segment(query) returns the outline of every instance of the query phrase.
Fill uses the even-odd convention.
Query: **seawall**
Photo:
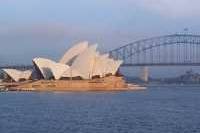
[[[19,84],[19,85],[15,87],[18,91],[120,91],[129,90],[128,86],[122,77],[110,76],[111,77],[99,78],[101,79],[83,80],[44,80],[32,81],[25,83]]]

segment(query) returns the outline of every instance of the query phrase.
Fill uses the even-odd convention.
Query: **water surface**
[[[188,88],[184,87],[180,88],[169,88],[150,88],[144,91],[131,92],[89,92],[75,93],[71,92],[61,93],[48,93],[26,92],[12,92],[0,93],[0,133],[76,133],[150,133],[200,133],[200,88]]]

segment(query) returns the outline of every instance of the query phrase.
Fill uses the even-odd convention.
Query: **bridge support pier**
[[[141,68],[140,77],[141,80],[145,82],[148,82],[149,78],[149,68],[146,66],[145,66]]]

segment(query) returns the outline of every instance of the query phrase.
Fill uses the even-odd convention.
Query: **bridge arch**
[[[124,61],[123,65],[126,66],[142,66],[163,65],[200,65],[200,35],[177,34],[176,34],[172,34],[174,35],[169,35],[151,38],[137,41],[118,48],[113,50],[109,52],[110,56],[116,59],[120,59]],[[166,54],[164,53],[168,53],[168,55]]]

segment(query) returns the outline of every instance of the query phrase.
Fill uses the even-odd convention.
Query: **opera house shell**
[[[69,69],[69,66],[64,64],[54,62],[54,61],[48,59],[42,58],[36,58],[32,60],[34,61],[33,62],[37,75],[39,75],[40,78],[48,80],[51,79],[57,79],[57,80],[61,78],[62,74]]]
[[[87,41],[79,43],[68,50],[61,59],[57,62],[54,61],[49,59],[41,58],[34,58],[33,61],[34,69],[34,73],[36,73],[37,77],[37,79],[41,79],[50,80],[54,79],[56,80],[74,78],[78,77],[81,79],[92,79],[93,77],[97,77],[101,78],[106,76],[107,75],[115,75],[123,61],[119,60],[115,60],[111,58],[110,59],[108,54],[103,54],[101,55],[97,50],[97,45],[89,45]],[[32,74],[32,70],[23,71],[12,69],[3,69],[3,70],[13,81],[17,82],[21,80],[21,79],[26,80],[30,79]]]
[[[57,62],[49,59],[39,57],[32,60],[34,68],[33,70],[22,71],[13,69],[3,69],[6,75],[11,79],[16,82],[16,86],[13,87],[19,89],[17,90],[24,91],[30,91],[34,90],[39,91],[95,91],[100,90],[98,91],[113,90],[126,90],[127,85],[121,76],[117,76],[117,73],[122,62],[121,60],[115,60],[110,58],[108,54],[101,54],[97,50],[97,45],[89,45],[88,42],[81,42],[76,45],[68,50],[61,59]],[[18,82],[24,80],[29,80],[26,82]]]
[[[22,71],[14,69],[3,69],[3,70],[6,75],[8,79],[9,81],[9,79],[13,81],[18,82],[23,80],[27,80],[31,78],[32,72],[31,70]]]
[[[42,58],[37,58],[33,59],[33,64],[34,64],[37,75],[41,75],[39,77],[42,79],[47,79],[45,80],[53,79],[57,80],[65,78],[73,78],[78,77],[82,79],[91,79],[96,76],[99,77],[104,77],[109,74],[114,75],[115,75],[123,61],[119,60],[114,60],[110,58],[108,54],[105,54],[101,55],[97,50],[97,45],[88,45],[88,42],[82,42],[69,49],[65,54],[60,60],[58,63],[54,61],[48,59]]]

